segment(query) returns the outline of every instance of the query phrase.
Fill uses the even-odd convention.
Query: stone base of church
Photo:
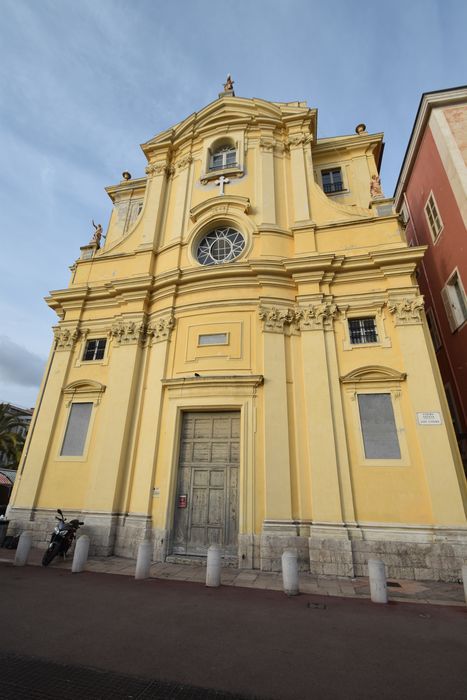
[[[451,582],[460,579],[462,566],[467,562],[467,528],[454,528],[372,524],[340,524],[274,521],[265,521],[262,534],[244,533],[238,536],[238,568],[277,572],[281,570],[282,552],[289,547],[297,550],[300,571],[326,576],[352,577],[368,575],[368,559],[375,558],[384,561],[388,578],[395,578]],[[153,541],[153,562],[164,562],[170,551],[170,530],[153,528],[150,517],[136,514],[126,515],[91,512],[65,511],[66,519],[78,518],[86,523],[78,533],[90,536],[90,556],[108,556],[113,555],[136,559],[139,544],[147,538]],[[11,508],[8,514],[10,521],[8,534],[17,535],[26,530],[33,532],[33,546],[45,549],[55,525],[55,510]]]
[[[296,535],[284,530],[274,532],[269,523],[265,523],[265,527],[257,545],[260,551],[253,553],[254,558],[260,560],[260,569],[264,571],[281,571],[281,553],[287,548],[297,549],[300,571],[307,571],[315,575],[351,577],[368,576],[368,560],[374,558],[384,561],[388,578],[396,578],[450,582],[457,581],[461,575],[461,569],[467,560],[467,528],[420,527],[372,524],[350,525],[315,524],[295,523],[290,525],[296,529]],[[304,536],[307,528],[310,536]]]

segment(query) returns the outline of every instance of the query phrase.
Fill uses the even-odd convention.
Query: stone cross
[[[220,195],[224,195],[224,185],[230,183],[230,180],[222,175],[215,182],[216,186],[220,186]]]

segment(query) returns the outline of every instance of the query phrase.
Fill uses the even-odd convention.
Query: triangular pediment
[[[364,383],[398,382],[406,380],[406,374],[384,366],[371,365],[373,366],[366,366],[353,370],[344,376],[340,378],[341,383],[345,384]]]

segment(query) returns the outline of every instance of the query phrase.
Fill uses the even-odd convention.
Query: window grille
[[[377,330],[375,320],[374,318],[360,318],[356,319],[349,319],[348,323],[349,327],[350,340],[351,344],[361,344],[374,343],[378,342]]]

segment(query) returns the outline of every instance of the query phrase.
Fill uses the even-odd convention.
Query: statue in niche
[[[93,243],[97,244],[97,248],[100,248],[100,242],[102,237],[102,233],[103,229],[101,224],[96,225],[94,221],[92,219],[92,223],[95,229],[90,242],[92,245]]]
[[[224,91],[233,91],[233,88],[234,82],[232,79],[230,74],[228,74],[227,77],[226,82],[224,85]]]
[[[377,175],[372,175],[370,183],[370,194],[372,198],[383,197],[383,192],[382,190],[380,177]]]

